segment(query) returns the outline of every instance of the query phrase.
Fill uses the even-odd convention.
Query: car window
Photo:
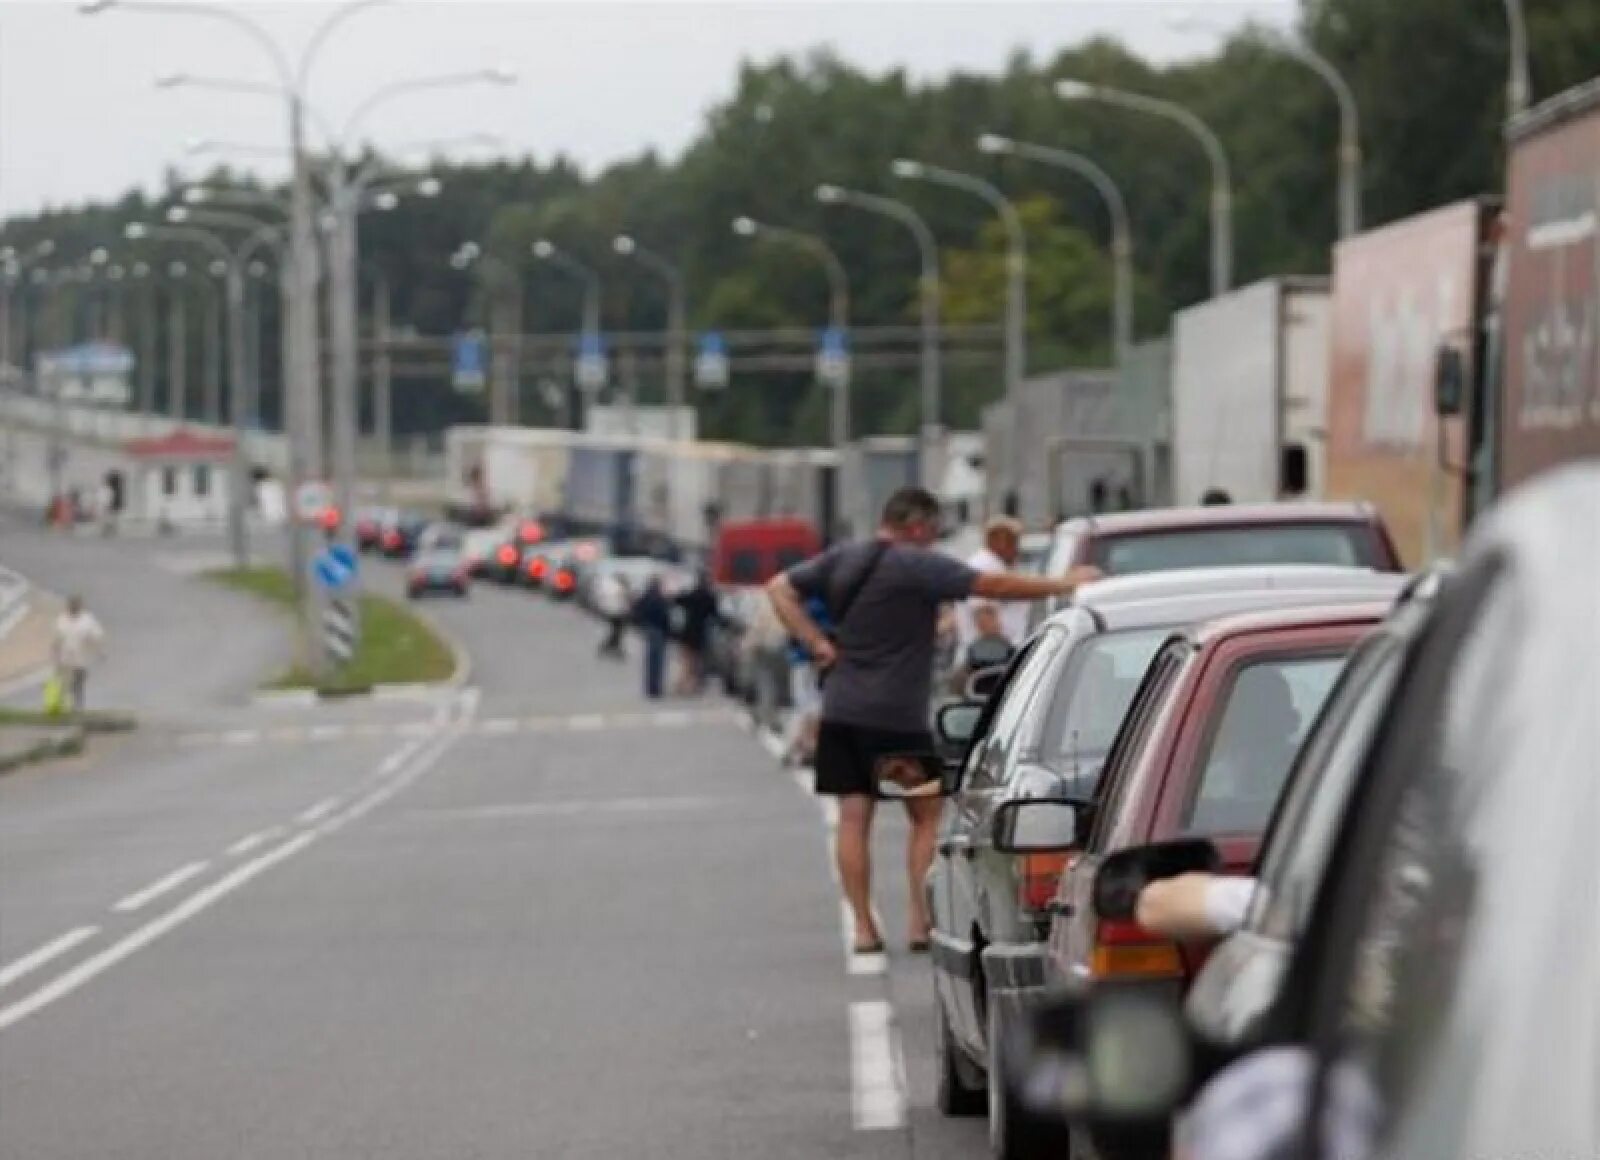
[[[1096,779],[1151,660],[1171,629],[1161,628],[1108,633],[1085,639],[1073,653],[1050,692],[1036,742],[1040,763],[1069,779],[1076,796],[1091,797]]]
[[[1294,941],[1303,929],[1311,906],[1323,880],[1331,847],[1397,676],[1403,650],[1394,639],[1379,634],[1359,650],[1340,677],[1291,772],[1290,783],[1263,850],[1258,872],[1262,888],[1256,891],[1246,926],[1274,940]]]
[[[1118,815],[1133,783],[1135,773],[1163,714],[1170,691],[1193,647],[1185,639],[1169,639],[1151,662],[1111,748],[1095,788],[1095,824],[1090,845],[1098,850]]]
[[[1126,575],[1202,567],[1295,565],[1372,566],[1380,565],[1370,529],[1350,523],[1294,524],[1156,531],[1096,538],[1093,562],[1110,575]]]
[[[991,787],[1004,778],[1021,739],[1021,726],[1047,676],[1055,666],[1066,637],[1062,629],[1047,629],[1033,644],[1025,656],[1014,668],[1003,690],[999,691],[982,743],[973,750],[971,771],[974,785]]]
[[[1482,910],[1490,873],[1506,857],[1495,775],[1515,763],[1515,712],[1506,712],[1505,682],[1516,675],[1506,665],[1524,628],[1515,599],[1489,576],[1478,576],[1453,601],[1447,596],[1404,692],[1403,710],[1381,738],[1373,766],[1374,788],[1365,798],[1348,852],[1352,867],[1334,904],[1339,952],[1327,976],[1320,1039],[1332,1047],[1319,1083],[1338,1117],[1355,1098],[1368,1108],[1360,1154],[1463,1155],[1475,1152],[1474,1115],[1463,1102],[1473,1091],[1471,1075],[1481,1065],[1505,1070],[1538,1065],[1524,1056],[1486,1063],[1486,1027],[1513,994],[1535,982],[1516,931],[1502,921],[1533,902],[1525,898],[1490,922]],[[1409,1146],[1396,1145],[1394,1110],[1407,1108]],[[1454,1023],[1452,1051],[1439,1052],[1443,1032]],[[1568,901],[1556,898],[1543,914],[1557,916]],[[1516,995],[1523,1006],[1538,1009],[1538,999]],[[1552,1033],[1549,1026],[1528,1029],[1538,1039]],[[1525,968],[1511,978],[1519,954]],[[1563,1017],[1546,1003],[1543,1015]]]
[[[1344,666],[1347,653],[1295,657],[1281,656],[1245,663],[1232,676],[1222,695],[1222,712],[1217,716],[1182,824],[1186,832],[1201,835],[1262,832],[1274,810],[1295,755]]]

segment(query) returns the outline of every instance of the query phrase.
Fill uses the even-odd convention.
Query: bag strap
[[[861,569],[844,594],[839,604],[833,627],[836,634],[842,629],[850,611],[867,585],[890,546],[890,541],[880,539],[875,542],[868,561]]]

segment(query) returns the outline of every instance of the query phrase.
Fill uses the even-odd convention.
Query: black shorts
[[[931,732],[926,731],[910,732],[893,731],[823,720],[819,728],[814,760],[816,793],[829,796],[877,796],[876,763],[882,756],[935,753]]]

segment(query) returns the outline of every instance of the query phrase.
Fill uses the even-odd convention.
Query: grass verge
[[[136,719],[126,714],[96,710],[81,714],[70,713],[52,714],[39,710],[26,710],[0,706],[0,727],[11,726],[39,727],[76,726],[89,733],[109,733],[130,731],[136,727]]]
[[[361,638],[356,652],[350,663],[318,680],[317,675],[298,665],[266,684],[269,689],[312,689],[331,695],[365,692],[377,684],[433,683],[449,679],[456,666],[452,650],[425,622],[402,605],[383,597],[365,594],[360,598]],[[293,589],[288,575],[280,569],[254,568],[216,571],[208,575],[212,580],[293,611]]]

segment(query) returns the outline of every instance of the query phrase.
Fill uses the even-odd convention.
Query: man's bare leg
[[[909,941],[914,944],[927,942],[932,920],[927,911],[925,885],[935,852],[943,800],[936,797],[923,798],[906,798],[905,803],[910,819],[907,865],[910,897],[909,916]]]
[[[847,795],[839,798],[839,812],[836,836],[836,858],[842,887],[854,918],[854,945],[858,948],[874,946],[882,941],[872,916],[870,881],[870,839],[875,800],[867,795]]]

